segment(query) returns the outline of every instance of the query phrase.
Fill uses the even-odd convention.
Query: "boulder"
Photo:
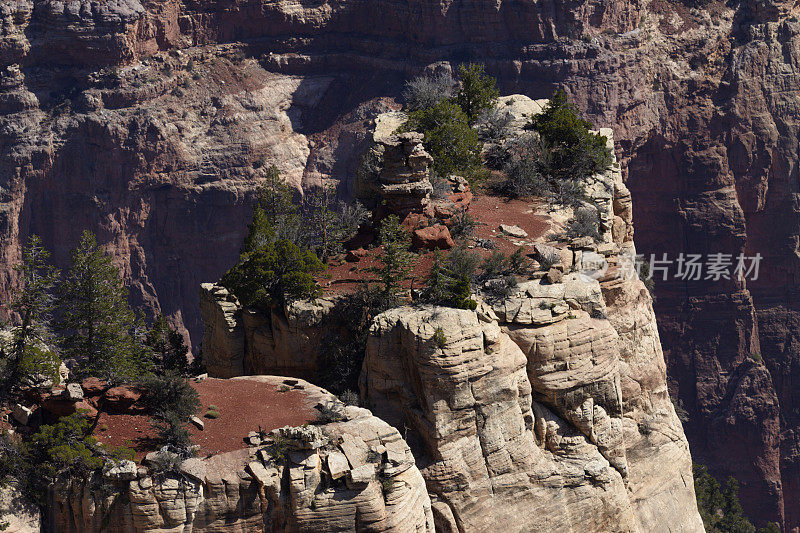
[[[102,403],[104,408],[110,412],[120,414],[140,414],[146,412],[146,406],[143,400],[145,390],[135,386],[129,385],[122,385],[107,390],[102,396]]]
[[[24,425],[28,424],[33,411],[29,408],[23,405],[19,404],[15,404],[12,410],[12,416],[19,424]]]
[[[204,430],[205,423],[202,419],[194,415],[189,418],[190,423],[192,423],[196,428],[200,430]]]
[[[353,488],[363,487],[370,483],[376,476],[375,465],[370,463],[353,469],[349,471],[347,481],[348,487]]]
[[[593,237],[580,237],[572,239],[571,244],[570,242],[571,247],[577,250],[596,250],[595,240],[591,238]]]
[[[344,259],[348,262],[358,262],[367,256],[367,251],[361,247],[357,249],[348,251]]]
[[[335,480],[345,476],[350,469],[347,458],[343,453],[334,450],[329,453],[327,457],[327,465],[331,478]]]
[[[72,402],[76,402],[80,401],[84,399],[84,392],[80,384],[76,383],[68,383],[65,389],[62,393],[62,397],[67,400]]]
[[[107,383],[95,377],[88,377],[81,382],[81,387],[83,390],[85,395],[90,397],[102,395],[109,387]]]
[[[528,238],[528,233],[517,225],[512,225],[500,224],[499,228],[501,232],[512,237],[519,238]]]
[[[138,470],[136,463],[130,460],[122,460],[117,463],[111,462],[106,463],[103,469],[103,477],[108,480],[115,481],[131,481],[137,478]]]
[[[68,416],[82,410],[88,418],[92,418],[97,415],[97,409],[87,401],[83,400],[75,402],[69,400],[62,396],[52,396],[42,402],[42,408],[48,412],[58,417]]]
[[[205,481],[207,469],[205,462],[198,458],[190,458],[183,461],[180,466],[180,472],[185,475],[194,480],[201,483]]]
[[[415,249],[420,250],[437,250],[435,249],[446,250],[451,249],[455,244],[447,227],[443,225],[437,225],[415,230],[412,235],[412,244]]]
[[[547,280],[552,284],[561,283],[563,279],[563,272],[555,267],[551,267],[547,274]]]

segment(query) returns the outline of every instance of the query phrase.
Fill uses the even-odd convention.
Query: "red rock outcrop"
[[[562,85],[593,121],[616,129],[620,161],[636,202],[638,251],[648,253],[761,253],[764,257],[760,279],[745,283],[660,281],[656,305],[673,390],[690,414],[687,432],[697,455],[716,475],[738,477],[746,511],[762,522],[772,519],[800,529],[800,402],[795,385],[800,374],[800,300],[796,289],[800,227],[796,195],[800,102],[800,30],[795,2],[774,0],[712,1],[692,10],[682,1],[459,2],[363,0],[310,4],[284,0],[60,2],[10,0],[0,4],[0,255],[0,294],[7,294],[17,281],[9,265],[18,260],[20,243],[31,233],[39,233],[63,266],[82,228],[95,230],[132,286],[132,299],[167,314],[197,342],[201,334],[196,287],[202,280],[215,279],[235,261],[262,161],[276,164],[294,185],[309,186],[328,176],[343,181],[342,195],[349,196],[370,118],[394,105],[387,97],[396,96],[403,78],[437,62],[483,61],[505,90],[542,98]],[[732,442],[741,447],[736,462],[728,459]]]

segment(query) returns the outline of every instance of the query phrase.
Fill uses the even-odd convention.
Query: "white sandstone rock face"
[[[277,429],[259,445],[206,458],[191,458],[180,463],[176,472],[155,474],[128,461],[109,466],[106,472],[106,491],[91,490],[100,480],[66,480],[51,490],[49,498],[49,530],[67,533],[90,533],[104,531],[123,533],[163,531],[186,532],[235,532],[278,531],[353,532],[434,533],[433,511],[423,478],[407,445],[397,430],[365,409],[340,406],[344,420],[326,425]],[[326,404],[335,400],[332,395],[306,382],[300,383],[313,400]],[[265,376],[249,377],[277,387],[285,378]]]
[[[528,531],[534,522],[551,531],[571,531],[573,524],[581,523],[585,531],[636,531],[636,520],[621,473],[613,468],[599,468],[608,463],[596,445],[574,427],[543,404],[533,400],[525,353],[495,323],[480,320],[477,312],[435,307],[421,309],[401,308],[379,315],[373,324],[362,375],[362,393],[375,414],[406,431],[415,453],[430,491],[437,527],[445,531],[485,531],[489,530]],[[438,329],[445,338],[444,346],[433,338]]]
[[[334,300],[322,298],[313,301],[301,300],[288,303],[282,313],[273,312],[268,315],[242,308],[237,299],[224,288],[216,284],[204,283],[200,292],[200,305],[205,327],[203,339],[203,357],[210,376],[224,378],[246,375],[259,375],[270,374],[309,378],[314,375],[319,345],[324,331],[322,326],[323,318],[334,305]]]
[[[4,483],[0,488],[0,523],[6,526],[3,531],[7,533],[39,533],[41,530],[41,514],[39,508],[32,502],[25,499],[18,487],[16,480],[12,479]]]
[[[474,312],[436,307],[395,309],[375,318],[361,376],[361,396],[377,415],[404,431],[427,483],[437,527],[443,531],[532,530],[592,532],[704,531],[695,500],[688,445],[667,392],[665,366],[650,295],[640,280],[617,277],[625,256],[635,255],[631,199],[614,158],[610,169],[587,180],[588,204],[599,211],[600,240],[577,239],[567,244],[537,242],[536,253],[554,267],[536,279],[519,283],[509,296],[494,298],[486,294]],[[517,95],[499,100],[498,109],[510,113],[517,130],[546,104]],[[571,208],[548,212],[556,230],[573,216]],[[613,131],[600,130],[607,139],[613,155]]]

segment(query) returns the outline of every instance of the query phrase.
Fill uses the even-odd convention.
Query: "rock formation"
[[[331,3],[166,0],[102,2],[9,0],[0,5],[0,248],[0,294],[6,295],[18,282],[11,265],[19,259],[20,245],[30,233],[40,234],[62,267],[82,228],[95,230],[130,283],[133,299],[165,313],[197,343],[202,335],[196,288],[201,281],[216,279],[235,261],[250,211],[249,204],[264,164],[275,164],[294,185],[308,187],[327,177],[342,181],[342,196],[349,197],[372,117],[392,107],[404,78],[439,62],[483,61],[505,91],[543,98],[562,85],[594,123],[615,128],[621,167],[636,201],[639,251],[676,258],[679,253],[763,254],[762,276],[746,283],[670,280],[657,283],[657,307],[672,389],[690,414],[687,432],[697,457],[719,476],[738,477],[746,511],[762,521],[774,520],[800,528],[800,418],[796,388],[800,351],[796,330],[799,319],[796,191],[800,30],[795,3],[785,0],[708,1],[695,8],[682,1],[460,2],[353,0]]]
[[[380,199],[384,201],[389,212],[399,215],[402,219],[410,213],[418,213],[433,214],[430,205],[430,194],[434,190],[429,180],[428,167],[434,160],[423,148],[423,134],[412,132],[390,136],[379,141],[383,163],[379,177],[379,183],[375,185]]]
[[[323,318],[335,303],[329,299],[318,299],[314,301],[296,301],[288,303],[280,312],[274,311],[267,316],[255,310],[243,309],[236,298],[223,287],[205,282],[201,287],[200,296],[201,311],[205,325],[205,330],[202,341],[204,362],[210,376],[224,378],[246,375],[270,374],[309,378],[314,376],[319,348],[324,332]]]
[[[315,426],[279,429],[264,438],[250,437],[250,447],[204,459],[175,460],[165,451],[150,453],[144,463],[150,466],[137,468],[130,460],[111,466],[90,480],[69,479],[50,490],[45,531],[69,533],[165,531],[278,531],[289,532],[312,531],[324,532],[353,531],[433,533],[433,516],[425,485],[409,449],[397,431],[362,408],[341,406],[341,420]],[[336,401],[332,395],[303,381],[303,387],[313,399],[329,405]],[[257,376],[248,377],[276,387],[282,378]],[[164,469],[171,460],[174,466]]]
[[[703,531],[696,509],[688,444],[667,390],[666,370],[650,294],[639,278],[620,275],[623,262],[633,251],[630,197],[617,171],[596,178],[590,194],[605,224],[601,243],[560,248],[541,244],[558,255],[559,281],[540,278],[517,285],[508,296],[488,297],[475,311],[440,308],[397,308],[378,317],[373,325],[361,379],[362,397],[378,416],[403,430],[426,479],[438,528],[447,531],[482,531],[490,527],[525,532],[531,523],[546,517],[546,529],[569,531],[577,526],[590,531]],[[598,272],[587,266],[589,256],[596,256],[606,267]],[[614,220],[622,220],[622,231],[613,232]],[[567,218],[555,212],[553,219]]]
[[[551,531],[571,531],[579,528],[591,531],[703,531],[696,505],[688,445],[667,389],[666,370],[650,294],[634,272],[624,273],[635,254],[631,195],[623,183],[619,166],[613,163],[611,169],[588,180],[588,205],[599,212],[600,236],[564,242],[538,242],[534,247],[538,255],[553,254],[556,280],[542,270],[501,296],[486,290],[476,311],[439,307],[401,307],[377,316],[372,326],[361,376],[361,397],[375,415],[393,425],[409,443],[426,484],[437,531],[482,531],[493,528],[527,532],[534,522]],[[204,284],[202,296],[208,327],[203,346],[214,346],[214,368],[228,368],[251,356],[273,361],[246,332],[241,308],[222,288]],[[517,115],[541,110],[541,106],[521,95],[514,95]],[[571,217],[571,208],[547,212],[555,231]],[[325,327],[324,313],[310,329],[293,330],[294,336]],[[503,230],[517,239],[529,237],[520,227],[508,227]],[[603,130],[612,151],[614,144],[611,130]],[[310,360],[304,347],[298,359]],[[389,122],[389,117],[379,116],[378,123]]]

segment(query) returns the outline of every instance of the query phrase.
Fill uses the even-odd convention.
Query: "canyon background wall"
[[[680,252],[763,255],[758,281],[656,281],[656,306],[673,393],[690,415],[685,426],[695,460],[708,465],[713,473],[738,477],[745,510],[760,521],[776,520],[790,528],[800,528],[800,305],[797,287],[800,262],[800,224],[797,169],[800,66],[798,7],[795,2],[772,0],[710,1],[697,8],[675,1],[414,0],[246,1],[115,0],[106,2],[0,1],[0,294],[5,297],[18,282],[11,268],[27,235],[38,233],[63,267],[83,228],[95,231],[130,282],[133,301],[165,314],[197,344],[202,333],[196,289],[202,281],[217,279],[235,260],[248,220],[251,200],[266,166],[274,163],[288,180],[304,191],[328,179],[340,182],[340,196],[352,198],[355,172],[372,118],[395,107],[404,79],[426,69],[479,60],[498,78],[502,92],[547,98],[555,87],[564,87],[588,118],[600,126],[614,126],[618,156],[635,201],[638,252],[676,257]]]

